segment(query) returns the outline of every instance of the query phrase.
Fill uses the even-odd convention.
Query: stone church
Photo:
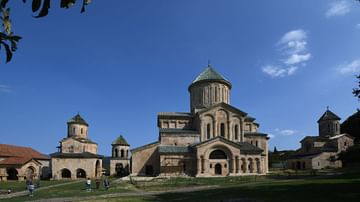
[[[327,109],[318,121],[319,136],[307,136],[300,141],[302,147],[296,151],[296,153],[287,160],[287,167],[294,169],[312,169],[335,168],[342,168],[342,162],[338,158],[339,153],[346,150],[350,147],[354,145],[354,138],[346,133],[340,134],[340,118],[334,113],[328,109]]]
[[[58,152],[51,154],[51,163],[52,175],[53,179],[61,179],[68,178],[73,179],[89,177],[91,178],[100,177],[103,171],[102,168],[102,160],[103,156],[97,154],[97,143],[91,141],[88,137],[88,125],[86,121],[78,114],[67,122],[68,127],[67,130],[67,137],[61,140],[58,148]]]
[[[194,176],[226,176],[249,175],[266,174],[268,170],[268,138],[267,134],[258,132],[259,124],[255,122],[255,118],[251,117],[245,112],[231,105],[230,104],[230,91],[232,87],[231,83],[218,73],[209,65],[200,75],[198,75],[188,88],[190,95],[190,113],[186,112],[159,112],[157,118],[159,133],[158,141],[136,148],[131,150],[132,154],[132,175],[154,176],[161,175],[172,175],[177,176],[181,175]]]

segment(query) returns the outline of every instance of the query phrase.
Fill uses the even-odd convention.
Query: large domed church
[[[258,132],[259,124],[255,122],[255,119],[242,110],[230,105],[230,92],[233,85],[209,65],[206,69],[195,78],[188,88],[190,95],[190,112],[159,112],[157,118],[159,133],[158,141],[131,150],[132,154],[132,175],[142,175],[146,176],[169,175],[208,176],[230,176],[245,175],[266,174],[268,170],[268,138],[267,134]]]

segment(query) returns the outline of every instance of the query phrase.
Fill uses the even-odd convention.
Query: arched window
[[[82,127],[80,131],[81,133],[82,135],[83,133],[83,129]]]
[[[221,123],[220,128],[220,135],[223,137],[225,137],[225,124],[223,123]]]
[[[210,139],[210,133],[211,131],[210,124],[207,124],[207,130],[206,128],[207,134],[207,139]]]
[[[118,157],[118,149],[115,149],[114,152],[114,157]]]
[[[238,140],[239,138],[239,126],[237,125],[235,125],[235,132],[234,130],[235,134],[235,140]]]
[[[73,153],[74,151],[74,147],[71,145],[69,148],[69,153]]]
[[[210,159],[227,159],[227,156],[225,152],[221,150],[217,149],[219,150],[213,150],[215,151],[211,152],[210,157]]]
[[[123,158],[124,156],[124,151],[125,150],[121,149],[121,156],[119,156]]]

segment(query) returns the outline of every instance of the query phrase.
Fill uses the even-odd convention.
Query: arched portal
[[[7,180],[18,180],[18,171],[14,168],[8,168],[7,170],[7,174],[8,176],[7,175]]]
[[[215,166],[215,175],[222,175],[222,167],[220,163],[217,163]]]
[[[100,162],[101,161],[97,160],[95,166],[95,176],[97,177],[101,176],[101,167]]]
[[[26,167],[26,179],[30,180],[34,180],[33,179],[35,175],[35,168],[31,166],[30,165],[27,169]]]
[[[71,178],[71,174],[70,170],[69,170],[65,168],[61,170],[61,177],[64,178]]]
[[[76,177],[79,178],[86,178],[86,171],[80,168],[79,167],[76,171]]]

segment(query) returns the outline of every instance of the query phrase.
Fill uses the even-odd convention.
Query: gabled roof
[[[132,153],[143,150],[144,149],[150,148],[150,147],[159,145],[161,143],[158,141],[156,141],[154,142],[140,146],[136,148],[130,150]]]
[[[117,145],[130,146],[122,135],[120,135],[117,139],[112,142],[112,145]]]
[[[81,114],[78,114],[76,115],[70,119],[67,123],[70,124],[79,124],[88,126],[88,123],[79,115]]]
[[[16,146],[14,145],[0,144],[0,157],[4,158],[4,159],[0,161],[0,165],[4,164],[9,165],[21,165],[26,163],[32,159],[37,160],[49,160],[49,157],[43,154],[42,154],[35,150],[29,147]]]
[[[329,141],[329,139],[325,137],[317,136],[306,136],[299,142],[302,142],[309,139],[315,141],[317,141],[320,142],[318,141],[325,142]]]
[[[325,112],[320,118],[317,122],[319,123],[320,121],[335,120],[341,120],[341,118],[339,117],[334,113],[328,109]]]
[[[219,82],[224,83],[229,86],[230,90],[231,88],[231,83],[227,80],[220,74],[213,69],[209,63],[208,67],[195,78],[189,87],[189,89],[195,84],[200,82],[209,81],[215,81]]]
[[[191,113],[183,112],[159,112],[158,115],[158,117],[192,117],[192,114]]]
[[[248,154],[259,154],[264,151],[263,150],[249,143],[245,142],[234,142],[227,139],[221,136],[217,136],[217,137],[212,138],[202,142],[191,145],[193,148],[193,146],[197,147],[201,145],[203,145],[216,141],[220,141],[233,146],[239,148],[241,153]]]
[[[220,102],[222,103],[218,103],[206,108],[199,110],[197,113],[201,114],[212,109],[220,106],[221,107],[226,108],[242,115],[242,116],[246,116],[248,114],[245,112],[241,111],[241,110],[226,103]]]
[[[94,142],[91,140],[87,138],[84,138],[73,136],[69,137],[67,137],[62,139],[60,142],[67,141],[65,140],[72,139],[82,143],[96,144],[98,143]]]

